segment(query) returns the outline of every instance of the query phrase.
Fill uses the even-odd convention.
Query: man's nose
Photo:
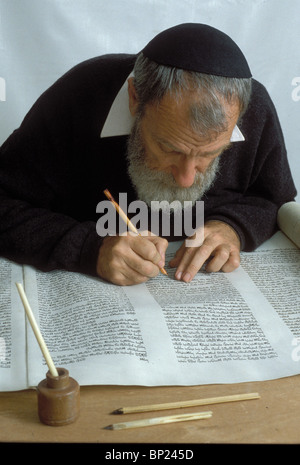
[[[192,186],[194,182],[196,173],[200,170],[202,173],[202,168],[193,157],[183,157],[177,164],[172,166],[172,174],[178,186],[182,187],[187,188]],[[206,170],[203,168],[204,172]]]

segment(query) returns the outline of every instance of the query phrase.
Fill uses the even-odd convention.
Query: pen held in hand
[[[135,227],[115,200],[107,188],[104,191],[105,196],[111,201],[115,208],[118,213],[127,225],[130,230],[136,234],[142,237],[142,236]],[[159,268],[162,274],[167,275],[167,271],[163,268]]]

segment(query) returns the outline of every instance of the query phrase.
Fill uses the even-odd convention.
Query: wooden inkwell
[[[67,369],[63,368],[56,368],[51,357],[33,314],[24,291],[22,284],[16,283],[24,308],[49,369],[46,374],[46,378],[39,383],[37,387],[38,411],[39,418],[42,423],[53,426],[60,426],[72,423],[78,418],[80,409],[80,387],[76,380],[70,377]]]

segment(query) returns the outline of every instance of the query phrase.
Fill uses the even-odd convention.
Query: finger
[[[147,281],[149,279],[147,276],[143,275],[136,271],[126,264],[126,261],[121,257],[117,256],[113,256],[107,261],[99,260],[97,271],[99,276],[103,279],[114,284],[122,286],[137,284]]]
[[[147,237],[147,240],[151,241],[155,246],[161,258],[161,259],[158,263],[154,262],[156,264],[160,267],[163,267],[165,264],[165,254],[169,244],[167,240],[164,238],[160,238],[162,237],[152,235]]]
[[[231,254],[229,246],[224,245],[216,248],[211,259],[207,264],[205,269],[209,272],[217,272],[219,271],[225,266],[229,259]]]
[[[138,254],[132,249],[127,255],[123,257],[124,262],[125,266],[124,271],[127,277],[130,269],[131,271],[131,275],[133,271],[134,272],[144,277],[149,278],[157,276],[159,272],[159,267],[151,260],[146,259]],[[126,268],[129,268],[128,272]]]
[[[123,285],[129,285],[142,283],[147,281],[149,278],[154,277],[159,273],[159,268],[152,263],[144,260],[139,256],[132,251],[128,251],[126,255],[121,256],[114,256],[110,263],[108,268],[107,266],[104,275],[106,279],[114,284]]]
[[[186,239],[182,245],[177,251],[173,259],[169,263],[171,267],[177,267],[182,259],[184,254],[185,253],[187,249],[191,248],[195,251],[195,248],[199,248],[203,243],[204,237],[204,230],[203,228],[199,228],[194,235]]]
[[[129,268],[128,268],[122,272],[118,270],[117,272],[112,272],[106,275],[104,279],[109,282],[116,285],[123,286],[127,286],[139,284],[146,282],[149,278],[141,275],[133,270]]]
[[[145,282],[149,280],[151,278],[150,277],[140,273],[126,264],[122,270],[119,269],[118,273],[115,278],[115,279],[111,281],[119,285],[126,286],[140,284]]]
[[[213,246],[208,243],[206,244],[204,243],[201,247],[197,248],[198,247],[187,248],[184,254],[180,263],[177,268],[175,275],[176,279],[185,281],[186,282],[190,282],[201,268],[206,261],[211,255],[213,251]]]
[[[231,272],[238,268],[240,265],[240,252],[238,251],[232,251],[230,255],[229,259],[224,265],[222,268],[222,271],[225,272]]]
[[[143,259],[151,262],[159,267],[164,265],[164,255],[165,249],[167,245],[167,241],[165,239],[159,238],[156,236],[147,236],[143,237],[139,236],[131,243],[132,250]],[[157,249],[158,244],[162,252]]]
[[[135,284],[146,281],[150,277],[156,276],[159,272],[159,268],[151,262],[146,261],[132,250],[132,239],[117,237],[109,237],[104,240],[99,252],[97,264],[97,272],[100,277],[115,284],[122,285]],[[142,238],[136,236],[135,240],[141,240]]]
[[[171,267],[177,267],[179,264],[181,260],[186,249],[184,242],[176,252],[174,257],[170,260],[169,265]]]

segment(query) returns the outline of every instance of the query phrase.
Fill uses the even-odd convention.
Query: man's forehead
[[[128,77],[119,91],[110,109],[110,110],[100,134],[100,138],[111,137],[129,135],[131,131],[134,122],[134,118],[131,114],[129,109],[129,105],[128,86],[127,81],[129,77],[133,76],[132,72]],[[230,140],[231,142],[235,142],[244,141],[245,139],[238,126],[235,126],[232,133]]]
[[[211,138],[204,138],[198,137],[192,141],[186,141],[181,140],[175,141],[172,140],[167,137],[166,138],[162,136],[150,131],[150,135],[153,141],[160,146],[163,151],[167,153],[171,153],[172,152],[185,155],[192,154],[203,157],[211,157],[222,153],[232,145],[232,141],[228,138],[228,134],[224,133],[219,134],[215,137]]]

